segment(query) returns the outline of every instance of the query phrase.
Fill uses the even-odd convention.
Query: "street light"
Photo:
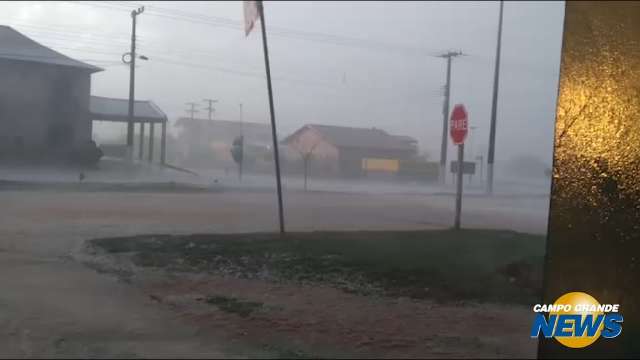
[[[131,52],[127,52],[122,55],[122,62],[125,64],[129,65],[131,62]],[[144,55],[140,55],[135,57],[138,59],[147,61],[150,59],[146,56]],[[127,58],[128,56],[128,60]]]

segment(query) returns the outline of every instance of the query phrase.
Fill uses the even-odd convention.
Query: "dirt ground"
[[[181,318],[186,319],[234,344],[251,344],[255,348],[274,349],[284,355],[304,357],[446,358],[479,357],[534,358],[537,342],[526,337],[530,321],[530,308],[522,306],[468,304],[444,305],[425,300],[361,296],[322,286],[299,286],[217,276],[196,277],[183,275],[172,281],[149,281],[142,287],[151,298],[176,312]],[[212,296],[222,296],[256,304],[259,309],[244,316],[222,310],[205,301]]]
[[[446,306],[361,297],[328,289],[298,288],[216,278],[191,280],[180,283],[150,282],[139,288],[116,280],[112,275],[98,272],[77,262],[74,257],[87,239],[150,233],[182,234],[187,233],[272,231],[278,229],[274,194],[257,192],[208,193],[204,194],[42,191],[0,191],[0,310],[0,357],[155,357],[160,356],[195,357],[247,356],[236,348],[229,350],[234,338],[229,339],[227,330],[237,328],[239,332],[260,339],[275,336],[288,346],[277,349],[245,349],[253,354],[296,353],[288,342],[287,333],[304,333],[305,341],[318,347],[317,353],[334,354],[346,353],[379,355],[384,346],[388,355],[453,356],[466,354],[533,356],[536,348],[528,343],[526,328],[530,320],[527,309],[479,309],[473,306]],[[377,195],[311,192],[307,193],[288,193],[285,198],[287,223],[291,230],[369,230],[424,229],[449,227],[452,219],[453,198],[443,196]],[[464,206],[463,226],[509,228],[526,232],[545,233],[547,199],[467,199]],[[188,294],[214,294],[223,289],[227,293],[268,304],[277,310],[251,318],[231,319],[232,314],[216,312],[202,313],[189,306],[169,312],[172,303],[190,302]],[[500,336],[508,336],[509,342],[498,345]],[[469,334],[468,342],[461,344],[462,334]]]
[[[158,308],[138,289],[124,284],[109,276],[104,276],[70,259],[47,258],[30,255],[0,252],[0,358],[128,358],[223,357],[226,353],[219,342],[198,334],[194,327],[178,319],[171,313]]]

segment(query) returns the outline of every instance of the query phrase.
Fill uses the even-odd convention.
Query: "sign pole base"
[[[455,215],[454,230],[460,230],[461,226],[461,214],[462,202],[463,180],[463,168],[462,164],[464,164],[464,144],[460,144],[458,147],[458,161],[456,187],[457,188],[456,195],[456,204]]]

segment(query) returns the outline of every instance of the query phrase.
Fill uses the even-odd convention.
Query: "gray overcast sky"
[[[468,143],[486,155],[499,3],[486,1],[457,2],[267,2],[265,6],[279,134],[281,138],[307,122],[381,128],[393,133],[411,135],[419,140],[421,148],[438,159],[442,124],[442,98],[440,92],[445,80],[445,60],[431,56],[416,54],[404,49],[424,49],[427,55],[458,48],[470,55],[454,60],[452,80],[452,103],[464,103],[469,109],[471,126],[477,127]],[[152,99],[173,119],[184,114],[185,102],[213,98],[219,99],[215,118],[238,120],[238,103],[244,103],[246,121],[268,123],[268,108],[259,28],[246,39],[239,25],[242,21],[242,2],[1,2],[0,23],[11,26],[43,44],[75,58],[103,67],[106,71],[93,75],[91,94],[126,98],[128,94],[128,68],[119,63],[121,54],[128,51],[131,23],[129,12],[139,4],[144,4],[148,10],[139,17],[139,52],[151,58],[137,68],[136,93],[138,99]],[[564,2],[505,2],[502,65],[497,141],[497,161],[524,154],[534,154],[550,164],[564,11]],[[97,126],[98,140],[124,132],[124,127]],[[455,150],[450,146],[450,159]]]

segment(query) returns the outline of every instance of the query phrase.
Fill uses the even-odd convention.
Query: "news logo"
[[[623,316],[619,312],[619,304],[601,304],[594,298],[588,294],[581,292],[570,292],[557,299],[554,304],[535,304],[532,310],[536,313],[531,330],[531,338],[538,338],[541,334],[546,338],[553,337],[563,345],[572,348],[581,348],[591,345],[601,336],[607,339],[614,338],[620,335],[622,331]]]

